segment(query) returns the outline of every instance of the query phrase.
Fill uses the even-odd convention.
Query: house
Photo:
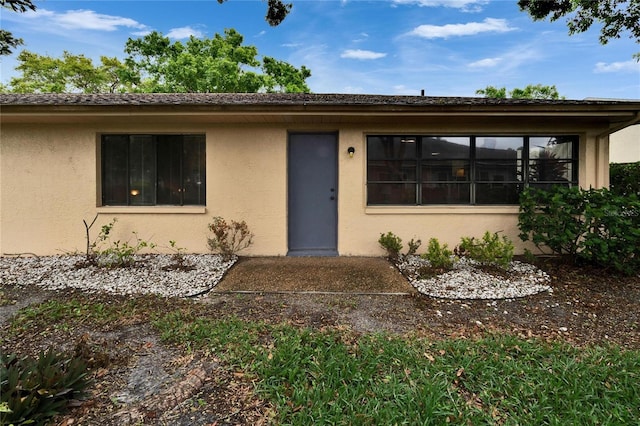
[[[85,249],[85,231],[82,221],[98,216],[92,239],[103,225],[118,217],[114,237],[126,241],[134,230],[142,238],[168,247],[170,239],[191,252],[206,252],[207,225],[214,216],[246,221],[254,235],[254,244],[243,255],[383,255],[376,241],[382,232],[392,231],[404,239],[435,237],[453,247],[462,236],[480,236],[486,231],[503,231],[522,249],[517,234],[518,193],[526,186],[576,185],[598,188],[608,186],[609,134],[640,121],[640,102],[506,99],[320,94],[1,94],[0,175],[0,254],[31,252],[42,256]]]
[[[640,162],[640,124],[636,124],[611,134],[610,139],[610,163],[629,163]]]

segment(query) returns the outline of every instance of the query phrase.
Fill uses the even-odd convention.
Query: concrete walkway
[[[221,282],[215,287],[214,292],[301,292],[324,293],[396,294],[414,294],[415,290],[393,265],[383,258],[363,257],[250,257],[240,259],[228,272]]]

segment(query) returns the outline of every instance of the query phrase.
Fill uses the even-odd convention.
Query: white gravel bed
[[[50,290],[58,290],[70,288],[91,292],[105,292],[119,294],[156,294],[167,297],[190,297],[204,293],[215,287],[230,267],[235,263],[236,259],[224,262],[220,255],[184,255],[184,264],[192,266],[191,270],[170,269],[175,263],[171,255],[166,254],[138,255],[134,266],[122,268],[106,268],[82,265],[85,257],[72,255],[37,257],[0,257],[0,285],[26,286],[35,285]]]
[[[478,268],[478,264],[474,261],[463,257],[455,261],[453,269],[445,273],[429,278],[420,278],[417,273],[420,266],[429,265],[428,261],[418,256],[409,256],[401,259],[397,262],[398,268],[408,277],[410,282],[420,293],[434,297],[450,299],[508,299],[524,297],[542,292],[551,292],[552,288],[548,285],[550,278],[545,272],[530,264],[514,261],[510,265],[504,276],[491,274]]]

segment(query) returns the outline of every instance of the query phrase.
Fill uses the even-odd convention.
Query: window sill
[[[450,205],[436,205],[432,206],[367,206],[365,209],[365,214],[454,214],[517,214],[519,211],[519,206],[504,205],[494,206],[472,206]]]
[[[97,212],[101,214],[202,214],[206,213],[206,206],[102,206],[97,208]]]

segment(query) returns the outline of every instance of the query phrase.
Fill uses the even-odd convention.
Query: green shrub
[[[520,197],[519,220],[518,226],[521,231],[519,237],[524,241],[531,240],[542,253],[548,248],[557,254],[562,255],[576,256],[580,238],[588,230],[580,217],[585,209],[585,201],[580,189],[576,187],[556,187],[549,191],[538,190],[529,188],[522,192]]]
[[[636,162],[634,163],[618,164],[614,163],[609,165],[610,177],[610,189],[615,195],[625,196],[634,194],[640,197],[640,162]]]
[[[439,241],[435,238],[431,238],[428,243],[427,252],[420,256],[428,261],[432,270],[437,270],[439,271],[452,269],[454,261],[453,252],[449,250],[447,244],[441,245]]]
[[[492,234],[487,230],[480,241],[473,237],[463,237],[459,245],[456,250],[458,255],[462,255],[474,260],[483,265],[494,266],[504,269],[508,268],[513,258],[514,250],[513,244],[504,234],[501,239],[497,232]]]
[[[418,250],[421,245],[421,241],[420,239],[416,240],[412,239],[407,243],[408,245],[408,250],[406,254],[406,256],[411,256],[416,254]]]
[[[89,226],[84,220],[86,230],[87,248],[86,259],[88,263],[102,267],[128,267],[133,265],[135,261],[135,255],[145,248],[154,248],[156,244],[141,239],[136,232],[132,232],[136,241],[132,244],[127,241],[111,240],[111,233],[117,221],[116,217],[109,223],[101,227],[101,230],[95,241],[89,244],[89,232],[91,227],[95,222],[97,216]]]
[[[229,260],[240,251],[250,246],[253,242],[253,233],[250,232],[248,226],[245,221],[238,222],[231,219],[230,225],[221,217],[218,216],[213,218],[213,222],[208,225],[208,229],[212,232],[212,237],[207,237],[207,242],[210,250],[220,253],[225,260]]]
[[[567,254],[575,260],[580,260],[627,274],[633,274],[640,270],[640,201],[636,195],[620,196],[606,189],[593,189],[585,190],[575,188],[555,188],[549,191],[527,190],[522,193],[519,217],[520,238],[524,241],[531,241],[542,251],[546,246],[557,254]]]
[[[29,357],[20,359],[12,354],[4,354],[0,356],[0,404],[6,408],[0,411],[0,425],[13,424],[17,425],[28,424],[44,424],[50,419],[65,410],[69,400],[74,399],[81,395],[88,385],[86,363],[80,358],[54,352],[51,348],[47,351],[40,354],[37,360]]]
[[[403,247],[401,238],[389,231],[387,234],[382,233],[378,241],[381,247],[386,250],[388,257],[392,259],[396,259],[398,258]]]

